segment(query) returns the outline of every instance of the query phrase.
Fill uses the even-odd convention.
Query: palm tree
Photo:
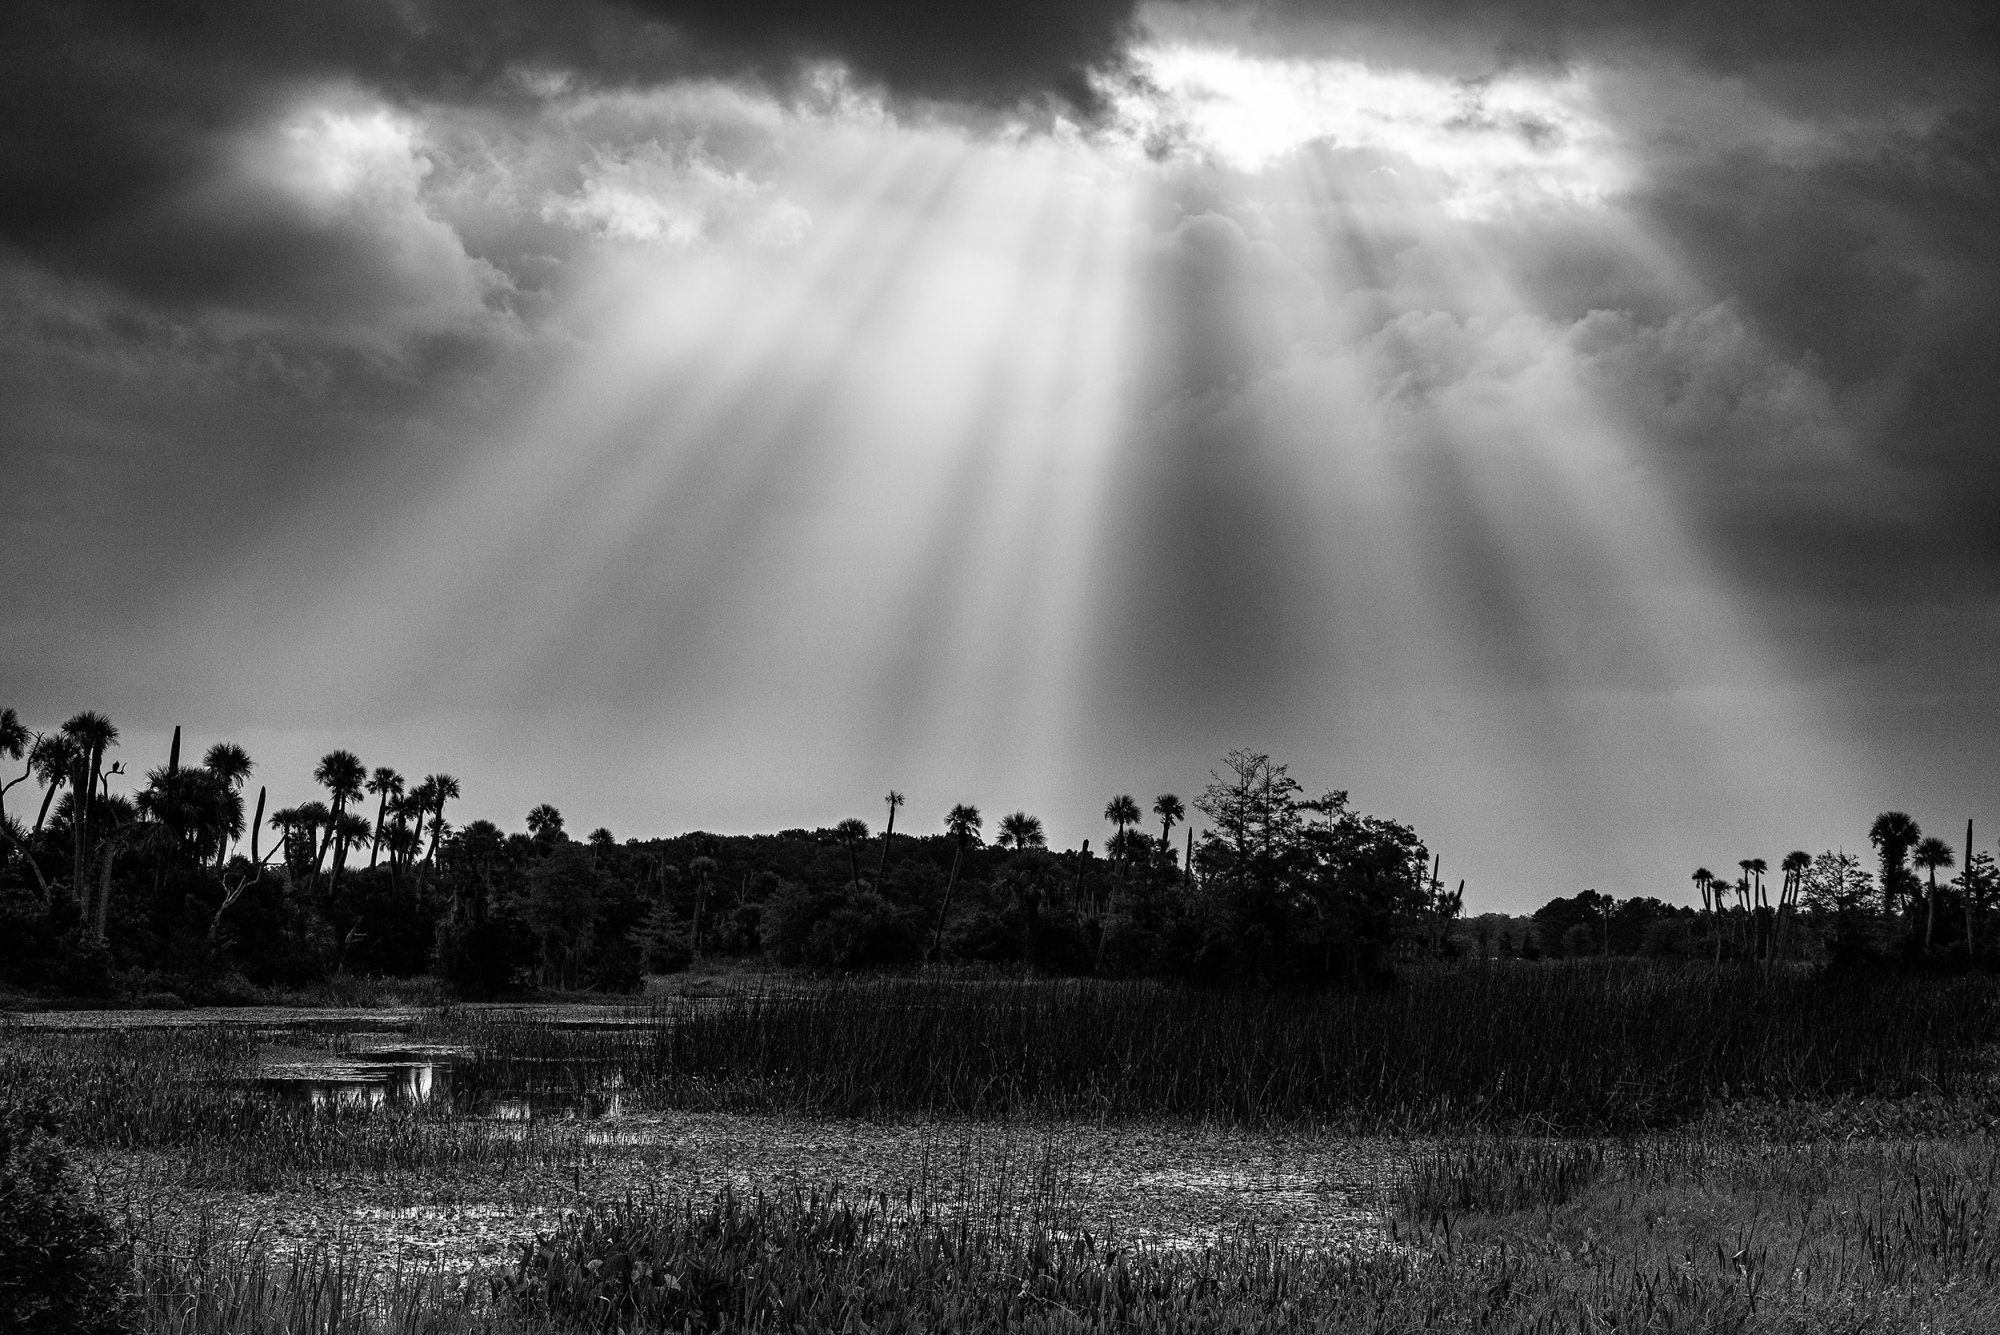
[[[102,775],[102,763],[105,750],[117,744],[118,730],[104,715],[88,710],[76,714],[62,725],[62,731],[76,749],[70,773],[70,787],[75,800],[72,818],[74,855],[72,889],[81,904],[85,899],[85,865],[91,810]]]
[[[335,850],[329,890],[336,888],[344,860],[346,840],[338,837],[343,829],[347,805],[363,796],[367,771],[358,757],[350,751],[337,749],[324,755],[313,773],[314,781],[328,789],[332,816],[325,826],[325,841],[320,852],[330,845]],[[316,855],[314,866],[315,878],[319,860]]]
[[[164,838],[150,842],[155,853],[156,886],[161,867],[168,862],[204,862],[225,849],[244,831],[244,804],[242,794],[222,777],[204,767],[175,769],[170,765],[149,772],[147,786],[137,797],[137,812],[156,824]]]
[[[98,803],[104,826],[104,834],[100,841],[101,854],[99,886],[95,898],[94,920],[90,896],[86,895],[81,901],[84,921],[90,925],[93,936],[100,944],[105,938],[115,856],[128,837],[143,837],[145,832],[134,803],[124,797],[105,794]]]
[[[235,803],[236,815],[233,832],[216,850],[216,870],[220,872],[236,839],[240,838],[244,828],[242,817],[243,802],[241,792],[254,768],[254,763],[241,745],[227,742],[219,742],[210,746],[205,754],[202,768],[212,775],[229,791],[237,794]]]
[[[430,790],[432,797],[430,833],[431,838],[426,860],[430,861],[434,858],[439,840],[445,827],[444,810],[447,801],[461,797],[459,782],[450,774],[439,773],[428,776],[423,782]]]
[[[1124,847],[1124,833],[1127,825],[1138,825],[1138,804],[1125,792],[1104,803],[1104,818],[1109,820],[1114,830],[1108,850],[1112,856],[1112,871],[1115,875]]]
[[[28,759],[37,781],[44,789],[44,795],[31,836],[40,835],[56,795],[68,782],[75,767],[77,747],[72,739],[59,732],[45,735],[31,747]]]
[[[373,828],[365,817],[355,812],[342,812],[334,820],[331,835],[334,851],[335,880],[330,882],[329,893],[337,886],[338,872],[343,865],[347,849],[369,838]]]
[[[527,815],[526,822],[529,832],[537,842],[546,845],[564,841],[566,824],[559,810],[549,803],[537,804]]]
[[[1920,827],[1909,815],[1899,811],[1886,811],[1877,816],[1870,829],[1869,839],[1879,849],[1880,857],[1884,913],[1894,913],[1896,897],[1908,872],[1904,865],[1905,858],[1922,837]]]
[[[1134,799],[1128,795],[1121,795],[1109,800],[1102,814],[1106,820],[1114,825],[1116,835],[1122,835],[1126,828],[1137,823],[1141,813]]]
[[[254,768],[254,763],[242,747],[234,743],[219,742],[212,745],[205,754],[203,767],[216,775],[232,787],[242,788]]]
[[[1691,879],[1695,884],[1702,896],[1704,912],[1709,909],[1709,888],[1714,880],[1713,873],[1704,867],[1698,867],[1692,874]]]
[[[405,779],[391,767],[379,766],[374,769],[367,785],[367,792],[378,796],[378,812],[371,842],[370,868],[376,867],[385,830],[389,802],[394,798],[400,798],[404,791]]]
[[[846,848],[850,859],[850,883],[859,889],[858,867],[858,847],[869,838],[869,832],[865,821],[856,816],[840,820],[834,829],[835,835]]]
[[[934,961],[940,957],[942,932],[946,919],[965,850],[968,844],[978,841],[983,823],[978,807],[967,804],[954,805],[948,814],[946,824],[946,833],[955,840],[956,847],[953,862],[935,928],[930,955]]]
[[[1786,855],[1780,865],[1785,877],[1779,905],[1779,934],[1774,953],[1782,953],[1786,927],[1802,893],[1804,873],[1811,867],[1812,856],[1803,850],[1794,850]]]
[[[1924,944],[1926,951],[1932,947],[1936,913],[1936,873],[1939,868],[1950,868],[1956,865],[1956,856],[1949,844],[1937,837],[1928,836],[1921,839],[1915,847],[1912,859],[1916,866],[1928,871],[1927,908]]]
[[[1753,937],[1753,956],[1761,955],[1764,943],[1762,939],[1765,928],[1762,912],[1768,905],[1762,884],[1762,876],[1768,868],[1767,861],[1759,856],[1741,861],[1740,865],[1753,884],[1749,899]]]
[[[904,797],[899,791],[891,790],[884,798],[888,808],[888,816],[883,835],[883,845],[876,883],[876,891],[880,892],[885,878],[891,838],[897,809],[905,803]]]
[[[1002,848],[1011,847],[1021,850],[1046,848],[1046,840],[1042,820],[1023,811],[1018,811],[1002,818],[995,843]]]
[[[1172,825],[1185,819],[1185,808],[1181,800],[1174,793],[1160,794],[1153,805],[1152,812],[1163,820],[1160,847],[1164,850],[1170,850],[1170,838]]]
[[[324,837],[329,837],[334,818],[332,810],[326,803],[314,800],[290,809],[292,819],[288,826],[288,856],[296,859],[300,871],[307,876],[310,885],[316,879],[318,864],[324,848],[323,831],[330,832]]]
[[[21,760],[39,738],[31,734],[11,706],[0,710],[0,755],[11,760]],[[14,841],[11,835],[12,826],[8,823],[4,806],[5,793],[14,786],[29,779],[36,772],[31,761],[20,776],[0,786],[0,833],[10,850]]]

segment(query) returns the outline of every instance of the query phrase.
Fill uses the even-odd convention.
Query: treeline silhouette
[[[1104,847],[1050,850],[1039,818],[1018,810],[989,825],[974,805],[953,806],[938,834],[896,830],[902,795],[887,793],[881,833],[856,816],[819,829],[618,841],[602,827],[577,840],[553,805],[537,805],[515,833],[482,819],[452,824],[459,782],[443,771],[413,781],[341,749],[327,753],[311,774],[325,797],[273,810],[244,749],[223,741],[184,763],[180,733],[130,797],[112,793],[119,730],[89,710],[42,734],[0,710],[0,755],[24,767],[0,777],[0,985],[45,995],[251,999],[348,975],[437,978],[459,996],[486,997],[530,989],[633,991],[645,976],[725,960],[826,971],[907,970],[930,961],[1051,977],[1156,978],[1287,987],[1368,986],[1387,980],[1399,961],[1447,957],[1643,955],[1722,961],[1967,962],[1991,956],[1980,926],[1997,899],[1993,858],[1970,850],[1959,878],[1937,882],[1956,856],[1899,812],[1875,822],[1881,881],[1844,852],[1785,857],[1775,902],[1763,885],[1763,860],[1744,859],[1734,885],[1700,870],[1701,910],[1589,892],[1550,902],[1531,919],[1461,919],[1464,882],[1448,890],[1434,858],[1410,826],[1354,810],[1343,791],[1309,796],[1284,765],[1249,749],[1231,752],[1192,803],[1161,793],[1146,810],[1125,794],[1106,803]],[[9,810],[8,795],[26,784],[32,800]]]
[[[1891,810],[1878,816],[1868,831],[1877,866],[1872,873],[1859,856],[1841,850],[1789,852],[1780,862],[1776,889],[1764,881],[1770,866],[1764,858],[1742,858],[1734,881],[1701,867],[1690,876],[1700,896],[1700,907],[1671,905],[1649,896],[1620,900],[1593,890],[1551,900],[1527,919],[1485,914],[1457,926],[1462,949],[1483,957],[1552,958],[1635,956],[1758,963],[1817,962],[1838,966],[1919,967],[1931,971],[1999,963],[1991,920],[2000,902],[2000,874],[1991,853],[1974,849],[1972,822],[1966,824],[1963,860],[1945,840],[1927,835],[1909,814]],[[1960,873],[1941,882],[1937,873],[1955,869]]]
[[[1463,896],[1436,880],[1436,863],[1411,827],[1354,810],[1341,791],[1309,797],[1284,766],[1247,749],[1231,753],[1192,805],[1210,824],[1196,835],[1178,795],[1110,800],[1103,848],[1049,849],[1040,819],[1018,810],[992,824],[971,804],[952,807],[939,834],[895,829],[902,795],[888,793],[879,836],[858,816],[826,827],[738,837],[703,833],[620,842],[602,827],[577,840],[553,805],[536,806],[516,833],[485,820],[451,823],[459,782],[441,771],[417,781],[335,749],[312,771],[324,797],[272,810],[243,748],[218,742],[196,763],[182,758],[180,733],[131,797],[113,793],[119,732],[105,716],[86,710],[46,733],[31,732],[10,708],[0,718],[0,753],[24,768],[0,779],[0,983],[40,993],[86,996],[164,992],[213,998],[311,985],[337,975],[434,976],[468,998],[526,989],[632,991],[646,973],[674,973],[702,960],[733,958],[828,971],[899,970],[935,961],[1051,976],[1155,977],[1307,987],[1382,980],[1398,957],[1443,950]],[[11,812],[7,793],[27,783],[38,800]]]

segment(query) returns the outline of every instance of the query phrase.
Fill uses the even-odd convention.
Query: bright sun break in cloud
[[[1055,842],[1091,837],[1108,792],[1194,790],[1228,748],[1250,744],[1415,825],[1493,901],[1533,906],[1557,888],[1664,894],[1654,868],[1794,839],[1832,847],[1894,793],[1986,792],[1996,707],[1994,390],[1980,348],[1999,313],[1988,60],[1955,10],[1926,27],[1859,11],[1867,55],[1773,21],[1699,35],[1643,6],[1413,7],[1098,3],[980,10],[990,29],[910,0],[910,23],[864,23],[837,5],[681,13],[681,2],[249,8],[227,30],[100,5],[76,23],[49,0],[41,23],[0,22],[0,386],[0,539],[10,569],[0,672],[39,719],[103,706],[141,752],[174,726],[241,737],[282,782],[334,745],[389,763],[463,770],[470,814],[506,820],[547,799],[620,831],[809,827],[896,788],[933,814],[961,800],[1042,815]]]
[[[1410,70],[1380,69],[1345,58],[1276,58],[1192,45],[1145,46],[1135,53],[1136,76],[1108,87],[1122,133],[1156,158],[1198,156],[1241,171],[1258,172],[1310,146],[1377,156],[1381,172],[1429,178],[1449,214],[1469,217],[1542,201],[1599,202],[1629,183],[1610,131],[1598,120],[1587,79],[1579,72],[1552,79],[1510,74],[1477,81],[1454,80]]]

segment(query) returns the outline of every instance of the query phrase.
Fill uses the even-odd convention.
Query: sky
[[[1197,794],[1232,747],[1270,753],[1307,786],[1415,825],[1475,911],[1522,911],[1585,888],[1689,901],[1693,868],[1864,843],[1874,813],[1896,807],[1956,841],[1968,817],[1991,846],[2000,811],[2000,23],[1983,4],[1296,0],[1243,3],[909,0],[354,0],[306,6],[23,0],[0,15],[0,693],[35,728],[95,707],[120,725],[129,770],[160,763],[170,730],[246,746],[278,805],[306,800],[315,757],[343,745],[372,765],[459,777],[458,815],[517,829],[536,802],[621,838],[880,821],[890,787],[908,795],[898,829],[935,830],[954,803],[1041,815],[1055,843],[1102,842],[1111,795]]]

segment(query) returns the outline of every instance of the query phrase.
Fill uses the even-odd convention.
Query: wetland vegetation
[[[421,1012],[395,1034],[300,1016],[283,1029],[207,1024],[71,1029],[15,1023],[0,1040],[0,1120],[9,1128],[8,1209],[33,1198],[93,1223],[79,1235],[80,1284],[99,1283],[122,1330],[237,1331],[724,1329],[1200,1330],[1981,1330],[2000,1309],[1999,1157],[1983,1132],[2000,1100],[1989,1052],[1996,993],[1986,979],[1767,977],[1757,970],[1517,963],[1430,967],[1385,992],[1297,1000],[1087,981],[862,981],[772,995],[745,992],[583,1017],[452,1007]],[[269,1077],[317,1061],[329,1070],[434,1067],[381,1098],[302,1098]],[[1223,1170],[1210,1182],[1189,1169],[1206,1153]],[[47,1166],[67,1156],[66,1189]]]
[[[1898,812],[1875,822],[1876,872],[1840,853],[1783,857],[1774,898],[1754,857],[1733,881],[1699,870],[1700,909],[1581,892],[1525,918],[1465,918],[1416,831],[1303,789],[1265,755],[1234,752],[1191,806],[1210,823],[1193,837],[1180,799],[1109,802],[1105,850],[1048,850],[1035,817],[953,808],[941,834],[897,832],[894,793],[879,837],[859,819],[772,835],[572,840],[553,807],[536,807],[523,834],[446,820],[458,784],[441,773],[414,784],[336,751],[317,770],[328,799],[244,818],[251,760],[225,743],[184,767],[177,745],[130,800],[111,793],[116,729],[88,714],[38,737],[9,717],[4,748],[40,787],[34,824],[0,811],[0,975],[22,1006],[0,1022],[0,1300],[21,1330],[106,1332],[743,1330],[1976,1331],[2000,1326],[2000,1181],[1990,858],[1967,845],[1964,862]],[[340,1002],[346,1007],[186,1012],[189,1003]],[[66,996],[131,1006],[121,1013],[37,1011]]]

